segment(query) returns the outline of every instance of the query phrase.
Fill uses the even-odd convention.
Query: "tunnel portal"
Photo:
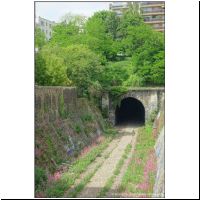
[[[115,125],[143,125],[145,122],[145,109],[142,103],[138,100],[134,98],[130,97],[129,97],[122,100],[120,106],[117,106],[115,112]]]

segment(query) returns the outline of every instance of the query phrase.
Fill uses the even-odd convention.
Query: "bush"
[[[112,135],[110,136],[114,135],[113,136],[117,134],[117,131],[115,129],[109,128],[111,129],[106,129],[105,132],[106,135]]]
[[[36,166],[35,173],[35,184],[36,190],[40,188],[44,185],[44,182],[45,184],[47,180],[47,176],[45,170],[41,168],[37,167]]]
[[[133,74],[131,75],[130,76],[123,84],[123,86],[132,87],[138,87],[143,85],[143,79],[136,75]]]
[[[56,181],[50,188],[48,188],[46,192],[47,196],[47,197],[54,198],[52,197],[56,198],[61,197],[63,195],[63,191],[64,191],[69,187],[68,180],[60,180]]]
[[[150,115],[149,122],[152,123],[153,123],[158,113],[157,109],[156,111],[155,109]]]
[[[79,134],[81,132],[81,128],[80,125],[76,124],[74,128],[74,131]]]
[[[81,116],[82,121],[85,122],[91,122],[93,120],[92,116],[88,114],[83,114],[85,115]]]

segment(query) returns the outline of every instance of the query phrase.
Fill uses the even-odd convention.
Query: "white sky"
[[[39,16],[43,17],[43,18],[57,22],[58,22],[63,15],[70,12],[70,13],[75,14],[80,14],[88,17],[91,16],[94,12],[102,10],[109,10],[109,4],[112,2],[36,2],[35,5],[35,9],[36,21]]]

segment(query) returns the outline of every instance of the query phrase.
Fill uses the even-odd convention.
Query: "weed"
[[[46,184],[47,178],[47,176],[45,170],[41,168],[37,167],[35,169],[35,183],[36,191],[38,188],[39,190],[41,186],[42,187],[45,182]]]
[[[68,197],[75,198],[77,195],[78,194],[82,191],[85,186],[90,180],[94,175],[99,168],[101,164],[99,164],[95,169],[94,171],[90,173],[72,190],[74,191],[71,191],[68,195]]]
[[[68,112],[65,107],[64,98],[62,94],[59,99],[59,109],[58,109],[60,117],[63,119],[67,118],[69,116],[69,112]]]
[[[153,185],[155,181],[154,164],[155,161],[153,160],[152,155],[149,154],[152,150],[155,144],[155,139],[153,138],[152,131],[152,123],[148,122],[145,127],[139,129],[139,131],[135,148],[134,154],[130,163],[122,179],[121,185],[120,186],[120,190],[123,191],[127,190],[129,192],[137,194],[143,194],[148,195],[153,192]]]
[[[158,113],[158,110],[153,110],[155,111],[152,111],[151,115],[150,113],[149,122],[152,123],[153,123]]]
[[[81,116],[81,120],[84,122],[91,122],[93,120],[92,115],[88,114],[83,114],[85,115]]]
[[[74,131],[79,134],[80,132],[81,134],[81,128],[79,124],[76,124],[74,128]]]
[[[122,156],[117,164],[116,168],[115,169],[112,176],[108,179],[105,185],[100,191],[98,195],[98,197],[105,197],[106,193],[109,191],[112,186],[117,175],[119,175],[121,169],[127,156],[130,152],[132,147],[131,144],[128,144],[124,151],[123,155]]]
[[[106,129],[104,133],[105,133],[105,135],[115,136],[118,132],[115,130],[117,129],[109,128],[107,129]]]
[[[107,137],[105,141],[98,146],[94,148],[88,153],[87,154],[76,161],[71,165],[68,171],[62,174],[61,179],[53,183],[46,191],[46,196],[49,197],[62,197],[67,189],[69,189],[70,186],[74,184],[75,181],[80,175],[82,173],[87,169],[88,165],[92,163],[95,159],[109,144],[112,138],[111,137]]]
[[[69,183],[66,179],[62,179],[60,180],[59,180],[55,182],[47,189],[46,194],[48,197],[53,198],[51,197],[57,198],[63,195],[63,191],[64,191],[69,187]]]

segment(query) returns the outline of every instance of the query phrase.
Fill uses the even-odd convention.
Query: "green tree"
[[[131,74],[128,79],[123,82],[123,86],[130,87],[138,87],[143,86],[143,78],[138,76],[139,75],[133,74]]]
[[[64,24],[66,23],[60,23],[62,24],[58,24],[53,27],[52,37],[50,43],[53,46],[57,45],[63,47],[71,45],[76,39],[77,41],[77,37],[79,33],[79,27],[72,23]]]
[[[112,86],[114,93],[122,92],[128,87],[155,85],[164,85],[164,37],[162,33],[157,32],[143,22],[143,20],[138,11],[136,4],[130,6],[128,10],[124,12],[120,19],[114,12],[108,11],[103,11],[97,12],[85,22],[85,16],[73,15],[69,13],[62,17],[61,22],[53,27],[53,34],[51,40],[47,42],[42,42],[43,33],[37,29],[36,40],[41,52],[36,57],[36,83],[43,85],[76,85],[79,89],[81,95],[100,97],[102,90],[106,90]]]
[[[164,51],[162,51],[158,52],[158,53],[154,55],[154,60],[151,71],[151,81],[157,85],[164,85],[165,79],[165,66],[164,68],[165,64],[165,60]]]
[[[36,52],[35,61],[35,81],[36,85],[49,85],[50,83],[50,78],[47,72],[45,59],[42,56],[40,52],[38,52],[37,54]]]
[[[107,88],[111,86],[122,86],[123,82],[128,79],[130,71],[131,71],[132,66],[131,66],[129,61],[122,61],[118,62],[111,62],[105,66],[103,67],[103,71],[101,77],[101,83],[104,88]]]
[[[73,24],[80,28],[82,28],[84,26],[86,19],[87,18],[83,15],[77,15],[77,14],[75,15],[71,13],[67,13],[61,17],[60,22],[66,24],[72,23]]]
[[[66,86],[71,84],[71,82],[67,76],[66,73],[66,69],[64,59],[62,56],[62,49],[57,47],[58,48],[52,48],[47,45],[43,47],[43,48],[36,56],[36,83],[38,83],[38,85],[46,85],[57,86],[61,85],[62,86]]]
[[[62,47],[66,47],[73,44],[79,44],[83,43],[84,39],[83,37],[83,33],[85,21],[86,20],[85,16],[79,15],[74,15],[70,13],[66,13],[61,19],[61,22],[53,27],[53,32],[52,37],[50,43],[53,46],[57,45]]]
[[[138,47],[133,55],[133,62],[135,67],[134,69],[134,73],[136,73],[139,77],[143,77],[144,83],[146,85],[160,85],[164,84],[164,37],[162,33],[157,32],[153,30],[152,29],[150,33],[149,31],[149,36],[148,36],[146,41],[139,47]]]
[[[149,43],[149,39],[150,41],[152,37],[153,39],[153,35],[155,35],[155,31],[149,26],[145,24],[140,24],[142,25],[132,26],[128,26],[126,31],[126,35],[121,41],[121,45],[122,45],[125,52],[126,56],[130,56],[129,57],[133,55],[137,52],[139,52],[138,49],[144,49],[143,46],[145,44],[145,46],[148,46],[144,43],[148,43]]]
[[[95,13],[92,17],[91,16],[88,20],[85,25],[86,41],[86,43],[89,47],[92,50],[106,58],[108,60],[114,60],[116,59],[117,51],[116,46],[114,40],[115,38],[117,33],[118,19],[116,15],[109,11],[103,11]]]
[[[45,35],[44,32],[43,33],[39,27],[36,27],[35,30],[35,47],[39,49],[40,49],[45,45],[46,41]]]
[[[138,4],[134,4],[136,3],[132,4],[129,4],[128,10],[124,11],[122,17],[121,16],[118,30],[118,35],[120,38],[124,38],[128,34],[128,30],[129,28],[127,27],[135,27],[139,25],[142,25],[144,22],[142,17],[138,11],[139,10],[138,8]]]
[[[50,82],[52,86],[67,86],[71,84],[71,82],[68,78],[66,74],[66,70],[65,66],[64,59],[53,54],[52,54],[48,56],[47,55],[46,60],[47,72],[50,78]]]
[[[126,81],[123,85],[128,85],[132,86],[143,85],[147,86],[158,85],[164,84],[164,37],[163,33],[158,32],[154,30],[148,25],[144,24],[143,20],[137,11],[132,7],[130,7],[127,12],[125,12],[121,20],[120,25],[119,31],[120,39],[121,51],[124,55],[128,57],[132,57],[133,65],[134,66],[133,70],[130,74],[131,76]]]
[[[64,49],[64,57],[67,73],[67,75],[73,83],[74,85],[78,86],[81,95],[88,95],[88,88],[95,83],[98,79],[101,72],[100,58],[94,53],[86,46],[82,45],[72,45]]]
[[[114,39],[116,38],[119,25],[119,21],[120,19],[115,12],[109,11],[99,11],[101,12],[96,12],[92,17],[93,20],[98,19],[104,24],[105,28],[105,33],[109,35]]]

